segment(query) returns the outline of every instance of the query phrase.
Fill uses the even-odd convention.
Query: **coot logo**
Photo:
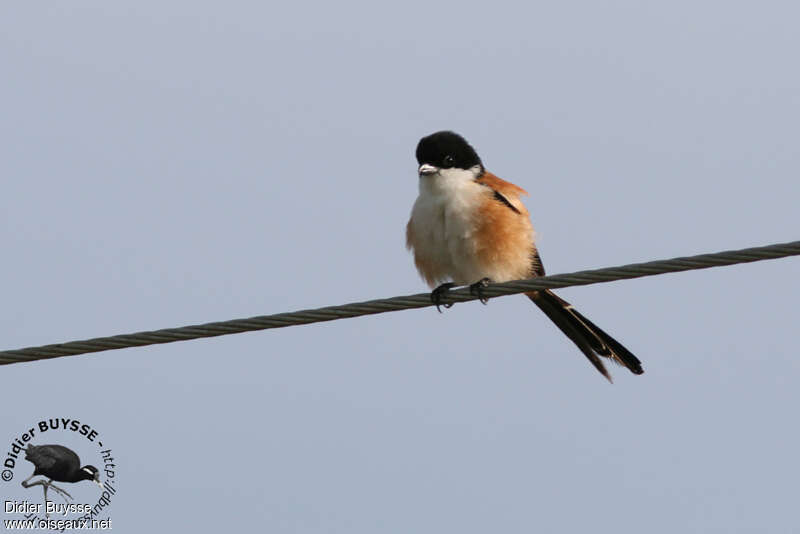
[[[8,529],[52,529],[61,531],[78,528],[103,530],[112,528],[110,505],[117,491],[117,470],[112,449],[103,439],[99,431],[84,421],[66,418],[48,418],[36,422],[12,437],[4,457],[0,477],[4,485],[4,526]]]

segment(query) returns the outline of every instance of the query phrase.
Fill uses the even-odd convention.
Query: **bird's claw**
[[[53,484],[52,481],[39,481],[30,485],[36,485],[41,483],[43,487],[44,495],[45,507],[47,510],[47,505],[48,501],[47,494],[48,489],[51,489],[61,496],[64,499],[65,503],[69,504],[69,500],[66,498],[72,499],[72,497],[69,493]],[[45,517],[49,519],[49,512],[46,511]]]
[[[470,293],[479,297],[480,302],[485,305],[487,304],[489,299],[484,296],[483,289],[489,286],[491,282],[490,278],[485,277],[477,282],[469,286]]]
[[[74,498],[66,491],[58,487],[51,483],[48,485],[49,489],[53,490],[60,495],[66,500],[67,498],[72,499]]]
[[[438,312],[442,314],[440,306],[443,306],[447,309],[453,306],[454,303],[443,303],[442,298],[450,289],[456,285],[453,283],[445,283],[437,287],[432,291],[430,296],[431,300],[436,307]]]

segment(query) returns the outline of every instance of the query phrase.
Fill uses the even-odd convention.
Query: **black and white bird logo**
[[[42,484],[44,492],[45,508],[47,503],[47,490],[51,489],[60,495],[67,502],[67,498],[73,499],[69,493],[53,484],[54,481],[75,483],[84,480],[91,480],[102,488],[102,484],[99,478],[99,472],[96,467],[89,465],[81,467],[80,458],[74,451],[61,445],[44,445],[40,446],[28,445],[25,458],[35,465],[34,473],[20,484],[26,488]],[[34,477],[42,474],[43,478],[33,482],[28,482]]]

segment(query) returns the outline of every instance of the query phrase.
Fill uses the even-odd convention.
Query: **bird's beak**
[[[95,479],[94,482],[95,483],[102,489],[104,489],[103,485],[99,479]]]
[[[428,176],[439,172],[439,168],[429,164],[425,163],[419,166],[418,172],[420,176]]]

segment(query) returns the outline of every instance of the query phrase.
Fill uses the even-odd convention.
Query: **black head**
[[[99,472],[97,468],[91,465],[88,465],[81,468],[79,472],[79,476],[78,480],[90,480],[102,487],[102,484],[100,483]]]
[[[480,166],[482,171],[482,162],[473,147],[462,136],[450,131],[441,131],[422,138],[419,142],[416,151],[416,157],[422,174],[427,174],[422,169],[423,164],[438,169],[456,168],[461,169],[470,169],[476,166]]]

